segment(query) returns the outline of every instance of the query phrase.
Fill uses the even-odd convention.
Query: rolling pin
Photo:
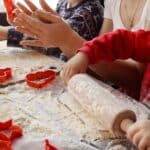
[[[74,76],[70,79],[70,80],[68,84],[68,91],[71,95],[75,96],[74,97],[88,113],[95,116],[101,124],[109,130],[113,135],[117,137],[124,136],[128,129],[136,120],[136,115],[134,111],[132,110],[131,106],[133,106],[133,103],[125,96],[116,90],[100,81],[96,80],[89,76],[85,74],[79,74]]]

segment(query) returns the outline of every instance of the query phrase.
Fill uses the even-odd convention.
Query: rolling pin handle
[[[121,122],[120,126],[123,131],[127,133],[128,130],[130,126],[134,124],[134,121],[130,119],[125,119]]]

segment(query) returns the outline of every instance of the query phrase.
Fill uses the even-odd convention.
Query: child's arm
[[[78,53],[73,57],[63,66],[63,70],[61,72],[61,74],[60,74],[63,79],[66,84],[72,76],[79,73],[83,73],[87,71],[86,70],[88,66],[88,60],[87,56],[83,53],[80,52]]]
[[[104,60],[109,61],[113,61],[117,59],[125,59],[132,58],[138,61],[143,62],[149,62],[150,60],[150,31],[146,31],[140,30],[136,32],[134,32],[126,30],[116,30],[116,31],[106,34],[103,35],[96,38],[91,41],[85,43],[78,51],[83,52],[88,56],[89,62],[91,64],[97,63],[99,61]]]
[[[67,64],[65,64],[64,68],[61,74],[65,81],[66,82],[75,74],[82,72],[86,70],[89,64],[92,64],[97,63],[102,60],[111,61],[115,60],[116,59],[123,59],[132,58],[138,61],[143,62],[149,62],[150,60],[150,31],[144,32],[146,31],[141,30],[136,32],[133,32],[125,30],[119,30],[100,36],[96,38],[91,41],[85,43],[78,51],[79,53],[71,59],[70,60]]]
[[[140,120],[142,121],[137,121],[136,123],[131,126],[127,132],[127,138],[131,141],[132,141],[133,144],[137,146],[139,150],[149,150],[150,148],[150,120]]]

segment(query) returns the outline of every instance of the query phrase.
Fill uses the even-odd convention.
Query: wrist
[[[79,34],[72,29],[70,28],[72,27],[68,27],[71,29],[68,30],[68,34],[67,34],[68,36],[67,41],[64,42],[61,48],[65,54],[69,57],[71,57],[75,55],[77,51],[77,49],[78,49],[82,46],[85,41]]]
[[[0,40],[7,40],[8,32],[8,28],[2,27],[0,27]]]
[[[75,55],[79,55],[82,60],[84,60],[84,63],[88,65],[89,65],[89,60],[88,55],[84,52],[79,52]]]

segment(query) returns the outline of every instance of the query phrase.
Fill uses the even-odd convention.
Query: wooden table
[[[20,142],[45,139],[46,137],[50,139],[54,144],[62,150],[104,150],[104,149],[108,150],[113,149],[117,150],[130,149],[132,145],[125,139],[117,139],[112,136],[96,119],[85,111],[72,96],[68,93],[66,88],[62,80],[57,75],[57,79],[51,84],[47,87],[39,90],[28,87],[25,82],[17,83],[13,85],[8,86],[4,88],[0,87],[0,116],[1,120],[6,120],[11,117],[15,122],[23,127],[24,133],[24,137],[17,142]],[[59,71],[64,63],[55,58],[46,56],[42,54],[35,51],[20,49],[22,48],[7,48],[5,42],[0,42],[0,67],[13,67],[13,79],[8,82],[14,83],[19,81],[23,79],[28,72],[35,71],[47,68],[51,66],[55,66]],[[141,116],[143,118],[147,116],[145,115],[149,110],[142,105],[133,103],[134,108],[144,112]]]

